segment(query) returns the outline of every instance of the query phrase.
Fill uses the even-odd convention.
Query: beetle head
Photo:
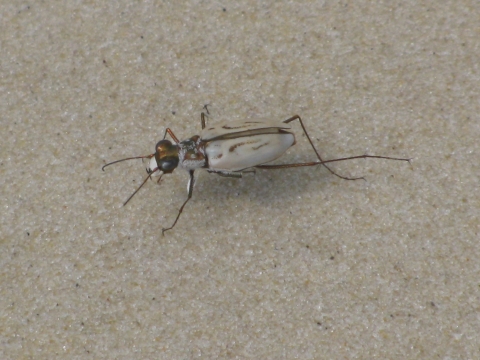
[[[155,159],[158,170],[164,173],[172,173],[178,165],[179,161],[178,146],[173,144],[168,140],[161,140],[156,144]],[[152,167],[152,161],[150,164],[150,171],[155,170]]]

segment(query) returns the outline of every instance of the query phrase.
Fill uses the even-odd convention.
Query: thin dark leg
[[[171,230],[176,224],[183,210],[183,209],[187,203],[191,198],[193,193],[194,181],[195,181],[194,176],[194,170],[190,170],[189,172],[190,174],[190,178],[188,190],[188,196],[186,200],[182,205],[174,222],[171,227],[165,228],[162,229],[162,235],[164,235],[165,231]]]
[[[165,139],[167,134],[167,132],[178,145],[179,141],[178,139],[174,134],[170,128],[167,128],[164,134],[164,138],[162,139]]]
[[[256,170],[251,168],[250,169],[238,171],[232,171],[232,172],[221,170],[216,170],[208,169],[207,172],[212,173],[225,177],[238,178],[242,178],[243,176],[243,174],[250,173],[256,174]]]
[[[411,159],[403,158],[397,158],[381,156],[367,155],[360,155],[358,156],[346,157],[317,162],[299,163],[286,164],[272,165],[259,165],[254,167],[264,169],[277,169],[288,168],[301,167],[310,166],[325,165],[325,163],[337,162],[340,161],[356,159],[367,158],[373,158],[393,160],[404,161],[410,162]]]
[[[214,170],[208,169],[207,171],[208,173],[212,173],[225,177],[238,178],[242,178],[242,172],[233,172]]]
[[[202,130],[206,127],[206,123],[205,118],[206,117],[205,113],[202,112],[201,115],[201,124]],[[204,106],[204,110],[205,109],[207,114],[209,114],[208,107],[209,104],[205,104]]]
[[[361,179],[365,180],[364,177],[351,178],[342,176],[336,173],[326,165],[316,149],[308,134],[300,116],[296,115],[282,122],[287,123],[289,123],[295,120],[298,120],[307,138],[317,157],[320,160],[320,164],[327,168],[329,172],[338,177],[347,180],[356,180]],[[312,163],[312,165],[302,165],[305,166],[309,166],[318,165],[319,163]],[[285,166],[288,167],[294,167],[292,166]],[[261,167],[259,166],[257,167],[261,168],[263,168]],[[262,167],[265,168],[267,168],[267,167]]]

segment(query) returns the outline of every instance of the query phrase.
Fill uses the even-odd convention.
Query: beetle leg
[[[207,170],[210,173],[214,173],[224,177],[238,178],[242,178],[242,172],[236,172],[221,170],[209,170],[211,169]]]
[[[396,158],[383,156],[367,155],[361,155],[357,156],[333,159],[324,161],[319,161],[304,163],[279,164],[277,165],[258,165],[254,167],[264,169],[277,169],[288,168],[301,167],[310,166],[325,165],[325,163],[337,162],[346,160],[372,158],[384,159],[402,161],[406,161],[410,163],[411,159],[409,158]],[[359,178],[366,180],[363,177]]]
[[[201,125],[202,131],[206,126],[206,122],[205,120],[206,116],[204,112],[202,112],[201,115]],[[208,108],[209,104],[205,104],[204,107],[205,111],[206,109],[206,114],[209,115],[209,113]]]
[[[287,123],[289,123],[295,120],[298,120],[309,142],[317,157],[325,168],[332,174],[340,178],[347,180],[356,180],[361,179],[366,180],[362,177],[358,177],[354,178],[345,177],[336,173],[326,165],[311,140],[300,116],[296,115],[294,115],[294,116],[282,122],[289,124]],[[300,165],[303,166],[312,166],[319,163],[311,163],[311,165]],[[294,166],[285,166],[288,167],[296,167]],[[268,167],[264,167],[262,168],[266,168]],[[290,164],[293,165],[295,164]]]
[[[165,231],[171,230],[176,224],[184,208],[187,203],[191,198],[193,193],[193,189],[195,180],[194,175],[194,170],[189,170],[190,178],[188,186],[188,196],[187,198],[180,208],[178,212],[177,216],[171,227],[166,228],[162,228],[162,235],[164,235]]]
[[[174,135],[173,131],[169,128],[167,128],[164,134],[163,140],[164,138],[165,140],[167,133],[168,133],[172,138],[175,142],[176,143],[178,144],[179,142],[178,138]]]

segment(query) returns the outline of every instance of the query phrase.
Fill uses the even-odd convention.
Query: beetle
[[[211,127],[206,127],[205,113],[201,112],[201,133],[183,141],[179,140],[170,128],[166,128],[163,139],[156,144],[154,153],[147,155],[126,158],[111,162],[103,166],[102,171],[106,167],[119,162],[135,159],[149,159],[147,170],[148,175],[136,190],[122,205],[126,205],[131,199],[152,176],[159,176],[158,183],[164,174],[171,174],[177,167],[188,171],[190,178],[187,186],[188,196],[180,208],[172,225],[167,228],[162,228],[162,235],[176,225],[185,206],[192,197],[195,180],[194,172],[199,169],[204,169],[208,172],[228,177],[242,178],[243,173],[263,169],[267,170],[322,165],[333,175],[346,180],[366,179],[362,177],[348,178],[335,173],[326,163],[363,158],[375,158],[410,162],[411,159],[369,155],[362,155],[333,159],[324,161],[319,154],[308,134],[300,116],[295,115],[281,122],[269,120],[254,120],[223,122]],[[289,124],[296,119],[299,123],[319,161],[284,164],[267,164],[282,155],[297,142]],[[174,141],[166,140],[167,133]]]

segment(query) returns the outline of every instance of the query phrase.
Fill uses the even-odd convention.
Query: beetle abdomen
[[[208,159],[208,168],[218,170],[237,171],[263,164],[274,160],[281,156],[289,148],[295,143],[295,136],[291,133],[282,131],[274,134],[261,134],[252,136],[221,140],[215,140],[208,143],[205,147],[206,154]]]

